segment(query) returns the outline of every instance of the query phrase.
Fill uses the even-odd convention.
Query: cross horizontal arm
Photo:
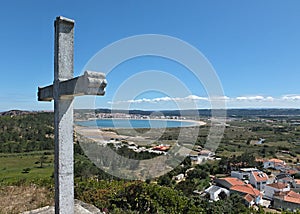
[[[103,96],[105,93],[105,88],[107,84],[104,73],[88,71],[85,71],[84,75],[67,80],[59,82],[59,97],[63,99],[64,98],[85,95],[96,95]],[[50,101],[54,99],[53,92],[53,85],[48,86],[40,88],[38,88],[38,101]]]

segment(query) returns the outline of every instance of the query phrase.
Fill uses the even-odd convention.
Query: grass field
[[[12,183],[17,182],[24,179],[29,181],[39,179],[48,178],[52,175],[54,170],[54,165],[53,163],[54,157],[51,153],[45,156],[45,152],[34,152],[32,153],[27,153],[11,154],[13,155],[7,154],[1,154],[0,159],[0,183]],[[43,167],[41,167],[40,161],[42,156],[46,157],[43,161]]]

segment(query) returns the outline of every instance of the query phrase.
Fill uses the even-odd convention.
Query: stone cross
[[[53,85],[47,86],[42,88],[38,87],[38,101],[49,101],[54,100],[54,120],[55,142],[55,170],[54,174],[55,178],[55,214],[70,214],[74,213],[74,187],[73,164],[73,100],[74,96],[87,95],[104,95],[106,84],[105,74],[97,72],[85,71],[84,75],[74,78],[73,77],[74,27],[74,21],[60,16],[55,19],[55,42],[54,65],[54,80]]]

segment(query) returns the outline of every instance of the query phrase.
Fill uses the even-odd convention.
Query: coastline
[[[74,125],[75,132],[86,137],[95,141],[104,141],[108,142],[112,139],[119,139],[120,141],[125,140],[132,142],[136,142],[146,140],[147,137],[146,137],[142,135],[132,136],[124,134],[119,134],[117,130],[122,130],[129,129],[131,128],[119,128],[103,127],[83,126],[75,124]],[[186,122],[190,122],[192,124],[189,126],[185,126],[182,128],[186,128],[197,127],[202,126],[206,124],[206,122],[194,120],[183,120],[176,119],[176,121]],[[153,119],[140,119],[143,120],[174,120],[175,122],[175,119],[155,119],[151,118]],[[108,119],[128,119],[126,118],[105,118]],[[153,130],[157,129],[158,130],[164,130],[161,128],[152,128]],[[179,128],[181,127],[176,127]]]
[[[75,122],[80,122],[96,120],[134,120],[147,121],[145,120],[152,121],[168,121],[183,122],[192,123],[189,125],[183,126],[181,127],[185,127],[202,126],[207,124],[207,123],[203,121],[197,120],[187,119],[189,120],[181,119],[169,119],[151,118],[144,119],[142,118],[137,119],[135,118],[90,118],[92,119],[84,120],[75,120]],[[120,128],[110,127],[96,127],[100,129],[110,128],[114,129],[118,129]],[[85,127],[87,126],[83,126],[76,124],[76,126]],[[170,128],[182,128],[180,127],[167,127]],[[90,128],[92,128],[91,126]],[[95,126],[94,128],[96,128]],[[125,126],[124,128],[126,128]]]

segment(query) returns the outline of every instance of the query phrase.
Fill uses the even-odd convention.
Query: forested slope
[[[49,150],[54,148],[53,139],[53,113],[30,113],[32,114],[14,115],[10,115],[0,116],[0,153],[13,153],[35,151],[45,150]]]

